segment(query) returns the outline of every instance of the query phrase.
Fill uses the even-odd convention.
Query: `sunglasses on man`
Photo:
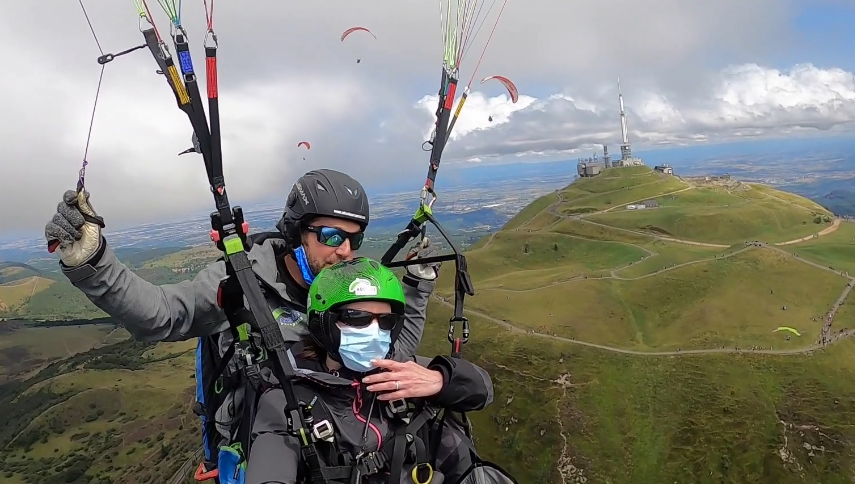
[[[352,250],[358,250],[362,245],[364,238],[364,232],[351,233],[338,228],[322,226],[318,227],[314,226],[309,226],[304,229],[316,234],[318,242],[329,247],[340,247],[346,240],[350,240],[350,246]]]

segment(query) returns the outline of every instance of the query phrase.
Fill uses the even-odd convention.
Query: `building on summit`
[[[620,147],[621,155],[620,159],[612,160],[608,152],[608,146],[604,144],[602,159],[598,159],[596,154],[589,158],[579,158],[577,164],[577,175],[580,177],[592,177],[601,173],[606,169],[630,166],[639,166],[644,165],[643,160],[632,155],[631,148],[628,138],[628,132],[626,116],[619,78],[618,80],[618,97],[620,109],[621,137],[621,143]]]
[[[646,208],[658,208],[659,204],[657,200],[650,199],[643,202],[642,203],[645,207]]]

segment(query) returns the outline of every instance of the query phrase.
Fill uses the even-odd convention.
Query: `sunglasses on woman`
[[[370,325],[376,320],[382,330],[390,331],[402,320],[403,316],[398,314],[390,313],[374,313],[366,311],[353,309],[343,309],[338,313],[340,322],[348,326],[355,327],[364,327]]]
[[[316,234],[318,242],[329,247],[340,247],[346,240],[350,240],[350,246],[352,250],[358,250],[362,245],[364,238],[364,232],[351,233],[338,228],[322,226],[321,227],[309,226],[305,229]]]

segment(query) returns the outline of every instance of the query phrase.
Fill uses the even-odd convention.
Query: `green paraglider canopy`
[[[801,336],[801,334],[796,329],[788,327],[778,327],[778,328],[773,331],[773,332],[784,331],[788,331],[796,335],[797,336]]]

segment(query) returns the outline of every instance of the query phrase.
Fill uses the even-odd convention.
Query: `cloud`
[[[721,0],[714,2],[603,0],[598,1],[510,0],[479,66],[472,92],[450,142],[444,164],[548,157],[601,142],[614,142],[618,124],[613,79],[623,78],[634,144],[658,144],[798,129],[804,125],[836,130],[851,110],[848,87],[833,69],[797,76],[761,95],[750,86],[772,71],[745,63],[769,66],[797,39],[789,25],[791,14],[807,0]],[[219,75],[225,171],[231,201],[244,204],[283,199],[297,175],[313,167],[324,166],[350,171],[372,189],[424,176],[428,158],[421,148],[433,122],[429,95],[438,89],[442,50],[436,3],[423,0],[373,0],[370,5],[344,0],[302,3],[256,0],[249,2],[217,2],[215,24],[219,39]],[[63,190],[73,187],[83,155],[100,67],[94,60],[100,54],[77,2],[57,2],[48,8],[38,2],[0,1],[0,55],[15,74],[0,76],[0,190],[20,208],[0,215],[3,231],[39,230],[49,218]],[[88,154],[87,184],[96,207],[112,227],[174,218],[211,210],[211,198],[199,155],[175,156],[189,145],[190,127],[145,49],[118,58],[106,66]],[[104,52],[117,52],[142,42],[131,2],[84,2]],[[203,68],[203,2],[185,2],[182,19],[189,34],[197,69]],[[469,82],[492,24],[488,19],[464,59],[460,73],[461,86]],[[476,80],[493,73],[514,79],[521,93],[517,104],[509,104],[500,84],[480,86]],[[369,27],[378,37],[352,35],[342,44],[340,32],[357,24]],[[157,2],[148,0],[164,34],[169,29]],[[311,141],[311,151],[295,148],[299,140]],[[502,0],[496,0],[491,15],[497,15]],[[781,104],[786,96],[802,104]],[[482,0],[486,10],[494,0]],[[836,88],[842,99],[830,97]]]
[[[851,130],[855,114],[855,78],[852,73],[836,68],[822,69],[809,64],[798,65],[786,71],[749,64],[727,67],[711,77],[706,88],[691,97],[681,96],[673,99],[662,91],[623,87],[631,142],[636,146],[666,146],[744,138],[784,136],[803,131]],[[446,158],[453,159],[500,160],[504,157],[524,155],[533,158],[554,158],[595,148],[598,144],[618,145],[620,141],[619,109],[616,82],[610,93],[579,92],[572,89],[540,99],[523,95],[515,105],[503,96],[485,98],[478,92],[471,94],[446,151]],[[416,106],[431,113],[437,102],[437,95],[423,97]]]

